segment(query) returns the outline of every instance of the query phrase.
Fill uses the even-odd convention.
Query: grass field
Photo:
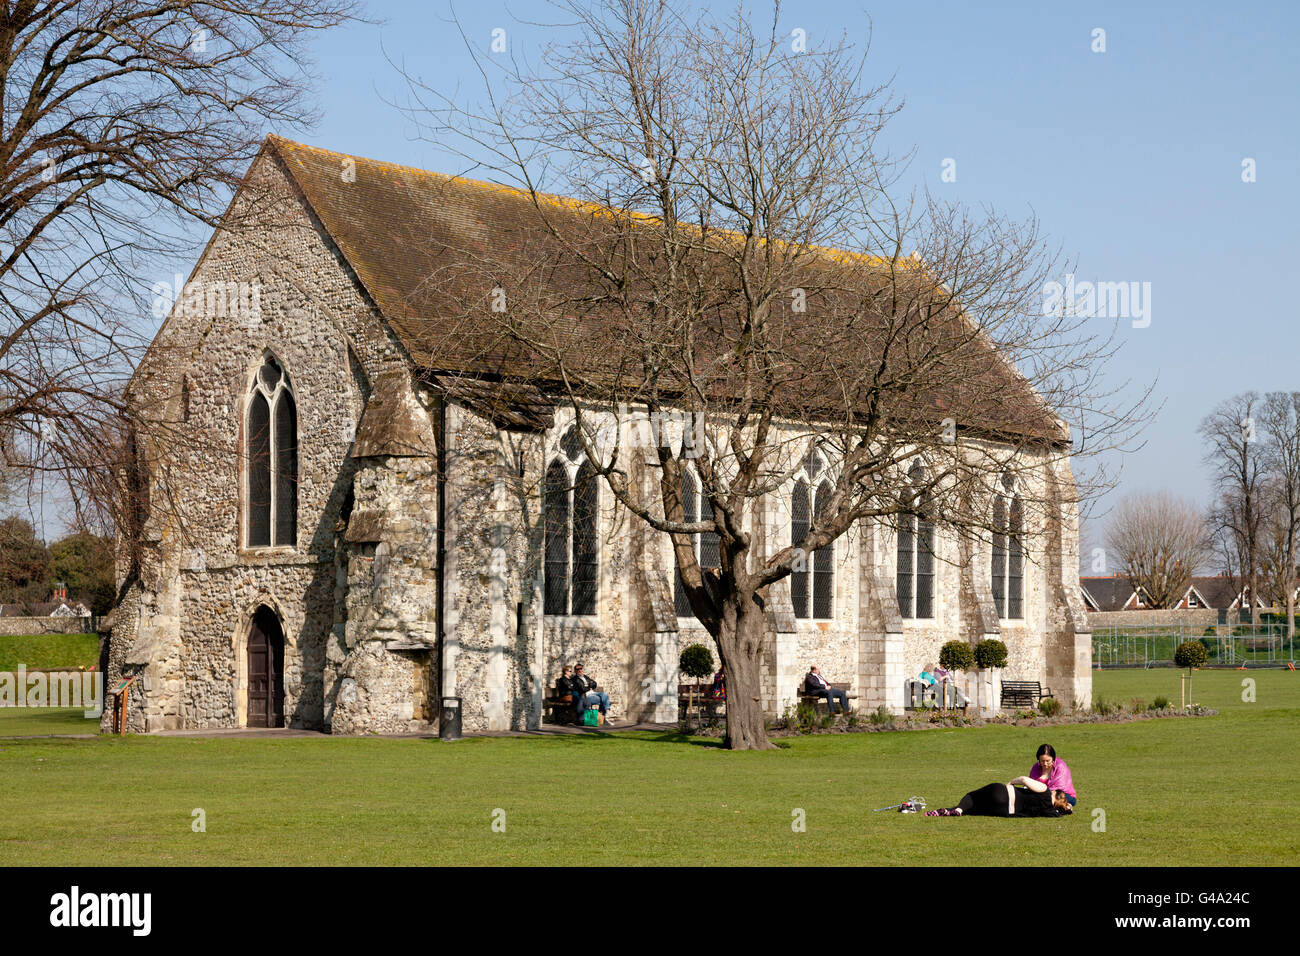
[[[1219,717],[1036,728],[1003,727],[794,738],[780,752],[732,754],[702,739],[650,734],[473,739],[455,743],[409,739],[210,739],[152,737],[0,740],[0,864],[573,864],[576,845],[584,862],[596,864],[856,864],[1199,865],[1293,864],[1300,852],[1293,814],[1300,777],[1300,673],[1209,671],[1194,675],[1195,700],[1220,710]],[[933,806],[953,804],[967,789],[1025,773],[1042,741],[1051,742],[1072,767],[1080,798],[1076,816],[1057,820],[938,819],[870,811],[919,793]],[[1111,700],[1178,698],[1179,671],[1167,670],[1096,673],[1097,693]],[[34,718],[0,710],[0,736]],[[1256,680],[1256,702],[1243,702],[1241,680]],[[205,811],[206,833],[191,830],[194,809]],[[491,827],[496,810],[504,811],[504,833]],[[798,810],[806,820],[806,833],[791,830]],[[1105,831],[1097,832],[1096,808],[1105,812]]]
[[[20,663],[29,669],[61,667],[72,668],[98,666],[98,636],[94,634],[49,634],[26,636],[0,636],[0,671],[14,671]]]

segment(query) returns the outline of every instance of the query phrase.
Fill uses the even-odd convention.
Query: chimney
[[[54,600],[66,600],[67,596],[67,591],[65,582],[54,582]]]

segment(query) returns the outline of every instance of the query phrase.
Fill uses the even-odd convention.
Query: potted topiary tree
[[[966,685],[967,676],[974,668],[974,653],[970,644],[964,641],[955,640],[944,643],[939,654],[939,663],[942,668],[950,672],[953,685],[966,698],[971,698]]]
[[[1175,650],[1174,659],[1176,666],[1188,669],[1183,678],[1185,685],[1182,704],[1184,708],[1191,703],[1191,678],[1193,670],[1202,666],[1206,663],[1208,655],[1204,644],[1200,640],[1181,643]]]
[[[983,639],[976,644],[974,651],[980,707],[984,716],[989,717],[997,716],[1000,705],[1000,678],[1002,670],[1006,665],[1008,657],[1006,645],[1002,641],[995,639]]]
[[[694,707],[695,691],[701,679],[712,676],[713,670],[713,656],[708,648],[700,644],[693,644],[688,646],[681,652],[679,660],[679,668],[685,676],[694,678],[697,684],[688,691],[688,705],[687,712],[688,718]]]

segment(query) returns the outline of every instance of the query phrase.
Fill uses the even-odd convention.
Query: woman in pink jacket
[[[1056,754],[1051,745],[1043,744],[1036,753],[1037,760],[1029,774],[1030,778],[1044,783],[1050,791],[1060,790],[1065,792],[1066,798],[1072,807],[1077,803],[1077,796],[1069,767]]]

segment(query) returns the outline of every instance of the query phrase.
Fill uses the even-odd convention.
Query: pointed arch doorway
[[[284,727],[284,635],[278,616],[264,604],[253,614],[247,642],[247,727]]]

